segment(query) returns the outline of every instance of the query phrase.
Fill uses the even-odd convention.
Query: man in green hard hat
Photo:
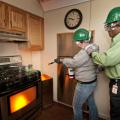
[[[92,52],[92,56],[94,63],[95,63],[104,67],[105,67],[105,72],[108,77],[110,80],[109,88],[110,98],[110,114],[111,120],[120,120],[120,7],[114,7],[109,13],[106,20],[105,25],[105,30],[108,31],[109,36],[111,37],[112,41],[110,48],[104,53]]]
[[[73,104],[74,120],[83,120],[83,114],[82,107],[85,102],[87,102],[89,107],[89,120],[98,120],[98,114],[96,105],[94,100],[93,93],[96,87],[97,78],[96,71],[96,67],[88,53],[90,52],[88,50],[88,52],[86,51],[88,46],[94,46],[96,49],[94,50],[98,49],[98,47],[94,45],[91,44],[89,45],[90,39],[90,35],[88,30],[82,28],[77,30],[76,30],[73,36],[73,39],[77,46],[79,46],[81,48],[79,52],[76,54],[75,54],[73,58],[64,58],[62,61],[59,59],[58,58],[54,60],[57,63],[62,63],[66,65],[66,66],[71,68],[75,68],[75,78],[77,81],[77,83],[75,89],[73,100]]]

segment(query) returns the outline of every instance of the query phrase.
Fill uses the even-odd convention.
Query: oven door
[[[36,112],[36,111],[41,110],[41,83],[42,82],[38,81],[34,83],[33,84],[19,90],[11,93],[7,95],[0,97],[0,110],[1,114],[0,116],[1,116],[0,120],[24,120],[28,119],[30,120],[34,118],[37,113]]]

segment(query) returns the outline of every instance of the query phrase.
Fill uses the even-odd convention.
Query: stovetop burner
[[[0,66],[0,81],[3,80],[9,80],[10,78],[15,79],[19,77],[17,76],[23,76],[27,73],[26,72],[24,68],[24,66],[16,65],[15,66],[11,65],[5,65],[3,66],[4,65]]]

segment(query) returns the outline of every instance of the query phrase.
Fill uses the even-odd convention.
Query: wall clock
[[[81,24],[82,20],[82,14],[80,10],[78,9],[72,9],[68,11],[65,16],[64,20],[65,26],[69,29],[75,29],[76,28]]]

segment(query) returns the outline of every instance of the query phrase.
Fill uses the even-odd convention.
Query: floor
[[[72,109],[63,105],[57,103],[53,103],[53,105],[49,107],[48,108],[43,110],[42,112],[38,113],[38,114],[35,120],[73,120],[73,113]],[[88,114],[85,114],[84,112],[84,120],[90,120],[88,118]],[[104,119],[99,119],[102,120]]]
[[[64,105],[59,104],[55,103],[53,103],[53,105],[49,107],[46,109],[45,109],[40,113],[38,115],[36,119],[37,120],[72,120],[73,116],[73,114],[72,109],[69,108],[64,106]]]

